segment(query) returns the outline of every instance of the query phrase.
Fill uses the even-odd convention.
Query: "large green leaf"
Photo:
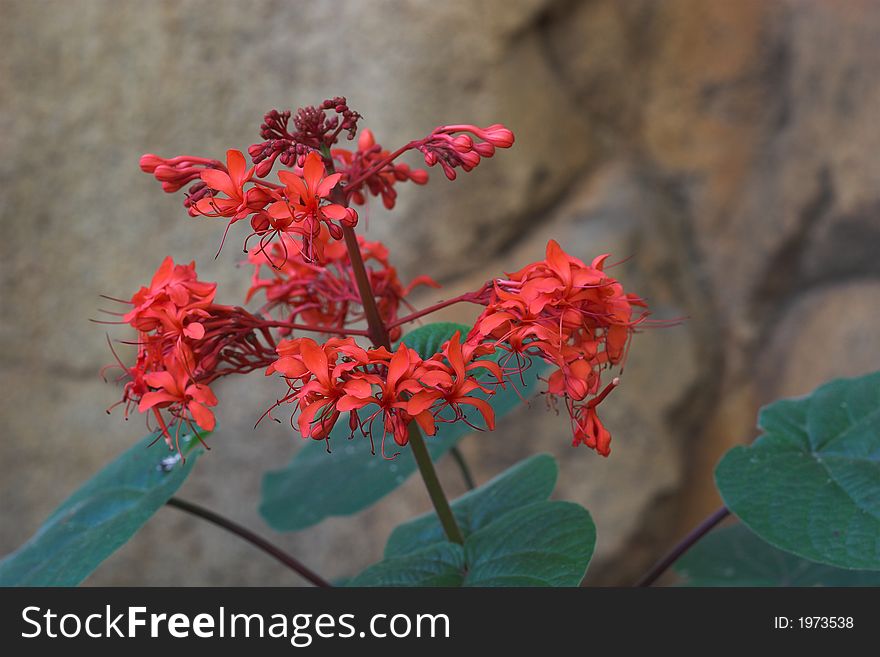
[[[465,559],[468,570],[464,585],[476,587],[521,586],[538,586],[571,587],[579,585],[584,576],[594,550],[596,538],[595,526],[588,511],[575,503],[560,501],[546,501],[535,503],[510,511],[467,538],[465,544]]]
[[[447,542],[440,542],[428,546],[408,555],[382,561],[368,568],[347,582],[345,586],[358,587],[372,587],[376,586],[397,587],[436,586],[457,587],[461,586],[464,578],[464,549],[459,545]]]
[[[844,570],[806,560],[773,547],[758,537],[743,524],[738,524],[715,530],[701,540],[682,557],[676,565],[675,570],[684,577],[684,585],[696,587],[727,587],[738,586],[761,587],[810,587],[814,586],[875,587],[880,586],[880,573],[873,571]]]
[[[324,442],[311,441],[302,447],[284,469],[268,472],[263,479],[260,512],[269,525],[279,531],[300,530],[318,523],[328,517],[351,515],[368,507],[401,485],[417,469],[408,447],[402,448],[398,457],[389,461],[377,454],[372,456],[370,442],[360,436],[350,440],[348,424],[343,417],[331,433],[329,454]],[[522,399],[536,392],[540,365],[533,365],[523,375],[523,382],[517,381],[517,389],[510,385],[496,391],[491,402],[497,418],[519,407]],[[424,355],[433,355],[442,343],[458,330],[465,334],[469,327],[455,324],[444,323],[427,325],[404,336],[403,341]],[[464,436],[473,431],[465,423],[439,423],[437,435],[426,438],[428,449],[434,461],[444,455]],[[368,407],[362,415],[366,416],[371,412]]]
[[[32,538],[0,563],[0,586],[75,586],[88,576],[109,556],[130,539],[151,516],[173,495],[189,474],[202,450],[196,436],[181,436],[181,450],[186,456],[185,462],[179,461],[176,454],[171,454],[157,433],[142,440],[104,468],[73,494],[53,512]]]
[[[519,463],[485,484],[455,500],[450,506],[464,535],[469,536],[506,512],[530,503],[547,500],[552,492],[558,475],[558,468],[553,458],[546,454],[539,454]],[[398,526],[392,533],[386,545],[385,552],[386,559],[411,553],[428,544],[445,540],[445,536],[436,514],[431,512]]]
[[[557,467],[551,456],[539,455],[518,464],[486,484],[453,502],[452,507],[465,540],[461,564],[451,558],[439,559],[437,555],[449,555],[456,546],[448,542],[433,515],[422,516],[395,529],[386,547],[384,560],[372,566],[351,581],[352,586],[432,585],[431,578],[441,577],[443,586],[577,586],[583,577],[593,553],[596,537],[595,527],[588,512],[578,505],[567,502],[546,501],[556,481]]]
[[[716,468],[716,481],[725,503],[753,531],[770,544],[811,560],[842,568],[880,570],[880,372],[859,378],[836,380],[820,387],[808,397],[774,403],[764,409],[758,420],[764,433],[753,445],[732,448]]]

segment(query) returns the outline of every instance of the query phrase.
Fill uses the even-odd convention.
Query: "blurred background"
[[[374,202],[366,214],[370,238],[386,240],[405,279],[426,272],[444,283],[444,291],[418,303],[472,289],[498,273],[540,258],[550,237],[584,260],[606,251],[629,260],[614,271],[627,287],[649,299],[656,318],[689,317],[682,325],[637,335],[620,388],[601,406],[614,438],[611,458],[571,447],[567,418],[547,413],[540,400],[462,445],[481,482],[533,452],[550,451],[562,464],[557,497],[578,501],[592,511],[600,536],[588,583],[627,584],[717,504],[710,473],[728,446],[753,439],[756,408],[774,398],[805,393],[827,378],[880,368],[880,4],[866,1],[580,0],[167,1],[113,0],[0,0],[0,219],[2,223],[0,555],[17,548],[74,488],[145,433],[141,419],[103,413],[120,391],[99,379],[98,369],[110,360],[103,327],[88,322],[104,304],[98,294],[126,297],[148,280],[164,256],[197,261],[201,278],[220,281],[218,301],[238,304],[248,283],[235,238],[214,261],[222,229],[216,221],[187,218],[180,201],[137,168],[140,154],[221,156],[257,141],[262,114],[345,95],[383,145],[393,148],[444,123],[504,123],[515,131],[517,144],[450,184],[437,169],[427,187],[401,186],[398,208],[390,215]],[[329,578],[347,575],[378,559],[391,528],[430,506],[420,480],[413,479],[370,510],[293,534],[275,535],[257,515],[261,475],[289,460],[302,441],[282,425],[253,423],[277,393],[277,383],[258,375],[218,384],[220,432],[179,494],[230,516],[273,539]],[[299,577],[219,529],[165,509],[86,582],[107,585],[298,585]],[[448,458],[439,465],[448,493],[463,492],[460,475]],[[474,317],[467,308],[445,315],[463,322]]]

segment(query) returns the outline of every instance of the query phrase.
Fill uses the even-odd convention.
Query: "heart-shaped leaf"
[[[733,526],[716,529],[702,539],[683,556],[675,566],[675,570],[684,578],[685,586],[700,587],[807,587],[818,586],[841,587],[880,587],[880,574],[876,571],[861,571],[840,569],[806,560],[772,546],[761,539],[740,522]]]
[[[187,477],[202,451],[196,436],[181,436],[180,446],[187,459],[181,462],[177,453],[170,453],[157,433],[140,441],[95,475],[54,511],[31,539],[0,563],[0,586],[75,586],[88,576],[108,557],[131,538],[155,512],[165,504]]]
[[[547,500],[555,487],[558,472],[558,468],[553,458],[546,454],[539,454],[519,463],[480,487],[467,493],[453,502],[451,507],[464,536],[469,536],[506,512],[534,502]],[[445,536],[436,514],[431,512],[398,526],[391,534],[385,548],[385,558],[407,555],[428,544],[445,541]]]
[[[345,586],[358,587],[403,587],[431,586],[460,587],[464,578],[464,549],[459,545],[447,542],[439,542],[421,549],[411,554],[383,561],[371,566],[347,582]]]
[[[725,503],[753,531],[770,544],[804,558],[842,568],[880,570],[880,372],[859,378],[836,380],[822,386],[808,397],[771,404],[762,411],[758,423],[765,433],[752,445],[732,448],[716,468],[716,481]]]
[[[459,547],[446,540],[433,514],[420,517],[395,529],[386,547],[386,558],[349,582],[354,586],[399,586],[411,581],[418,585],[429,585],[429,578],[442,574],[442,586],[577,586],[582,579],[593,553],[596,537],[595,527],[589,513],[577,504],[547,500],[556,481],[557,467],[551,456],[539,455],[518,464],[486,484],[453,502],[452,507],[465,539],[461,565],[451,559],[439,560],[436,554],[447,555],[450,549]]]
[[[465,559],[468,571],[463,585],[472,587],[533,586],[575,587],[579,585],[585,574],[595,548],[596,534],[595,526],[588,511],[575,503],[561,501],[545,501],[531,504],[509,512],[467,538],[465,544]]]

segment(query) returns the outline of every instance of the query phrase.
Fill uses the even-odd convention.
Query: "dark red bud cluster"
[[[354,138],[361,115],[348,107],[346,99],[342,96],[322,101],[319,105],[301,107],[293,114],[288,110],[283,112],[273,109],[266,114],[260,128],[260,135],[265,141],[249,147],[248,151],[255,166],[255,172],[258,177],[266,177],[278,159],[286,167],[303,166],[305,159],[310,152],[331,146],[337,142],[340,133],[345,131],[349,140]],[[326,114],[331,111],[336,114],[330,116]],[[291,117],[293,132],[290,131]]]

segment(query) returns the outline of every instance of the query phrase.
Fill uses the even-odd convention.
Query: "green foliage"
[[[753,445],[732,448],[716,468],[716,481],[725,503],[755,533],[770,544],[804,558],[841,568],[880,570],[880,372],[859,378],[835,380],[820,387],[807,397],[773,403],[762,410],[758,422],[764,433]]]
[[[451,509],[465,537],[481,529],[503,514],[528,504],[547,500],[555,487],[558,471],[556,463],[550,455],[540,454],[519,463],[477,489],[469,492],[451,503]],[[385,559],[412,553],[424,545],[445,540],[445,536],[437,516],[433,511],[400,525],[394,529],[386,545]]]
[[[196,436],[181,436],[181,449],[186,455],[185,463],[177,460],[175,453],[170,453],[158,434],[152,434],[139,442],[108,465],[87,482],[54,511],[31,539],[0,563],[0,586],[75,586],[87,577],[108,557],[131,538],[158,509],[173,495],[189,474],[202,451]]]
[[[438,542],[418,550],[411,554],[380,562],[372,566],[347,582],[346,586],[354,587],[385,586],[392,587],[401,586],[414,587],[433,586],[460,587],[464,579],[465,558],[463,548],[459,545],[447,542]]]
[[[775,548],[759,538],[742,523],[715,530],[702,539],[681,558],[674,569],[683,576],[685,585],[696,587],[731,587],[736,586],[781,587],[834,586],[841,587],[880,586],[880,572],[846,570],[815,563]]]
[[[449,586],[577,586],[582,579],[593,553],[596,538],[595,527],[588,512],[578,505],[569,502],[547,501],[557,478],[557,466],[548,455],[538,455],[518,464],[490,482],[453,502],[452,507],[465,539],[463,549],[445,540],[435,516],[423,516],[398,527],[392,534],[385,551],[386,559],[368,568],[349,582],[350,586],[438,585]]]
[[[440,352],[442,346],[457,330],[460,334],[460,339],[462,343],[472,328],[465,325],[448,322],[438,322],[425,325],[413,330],[402,337],[401,342],[417,352],[423,359],[427,359]]]

